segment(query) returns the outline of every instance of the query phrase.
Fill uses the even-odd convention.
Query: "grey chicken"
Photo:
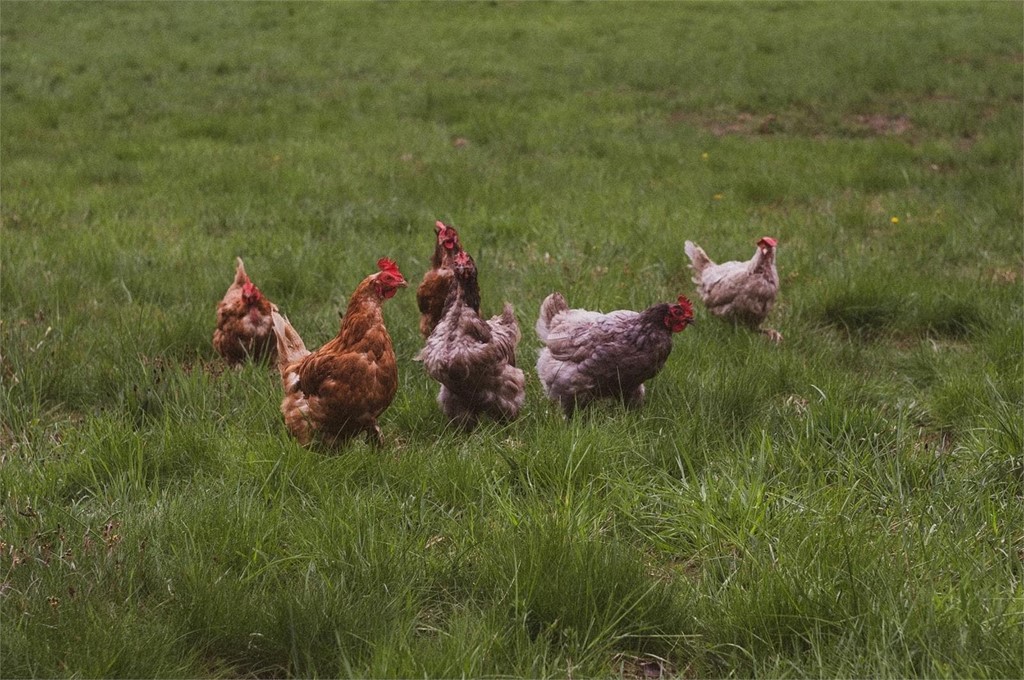
[[[506,302],[502,314],[485,321],[479,314],[480,297],[477,268],[471,256],[463,250],[455,256],[452,266],[454,284],[447,297],[442,315],[417,357],[423,364],[428,375],[442,384],[437,399],[446,417],[465,429],[473,428],[483,414],[502,421],[516,419],[525,399],[525,377],[523,371],[516,367],[515,351],[521,335],[512,306]]]
[[[710,259],[702,248],[690,241],[685,242],[685,251],[690,260],[699,297],[711,314],[746,326],[753,330],[757,330],[776,343],[782,341],[782,335],[777,330],[760,327],[773,307],[779,288],[779,278],[776,266],[777,241],[766,236],[757,241],[757,249],[751,259],[743,262],[731,261],[717,264]]]
[[[566,416],[570,417],[578,406],[584,406],[598,398],[616,398],[633,407],[642,405],[645,394],[644,382],[654,377],[663,367],[672,349],[672,335],[683,330],[693,322],[692,304],[682,295],[675,303],[657,303],[643,311],[621,310],[605,313],[569,308],[563,296],[557,292],[550,295],[543,301],[536,327],[537,334],[544,345],[537,360],[537,372],[546,395],[560,404]]]

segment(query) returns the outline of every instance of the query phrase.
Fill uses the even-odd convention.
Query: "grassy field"
[[[0,624],[0,673],[5,677],[523,676],[534,677],[1021,677],[1024,673],[1024,281],[1022,129],[1024,8],[1020,3],[34,3],[4,2],[0,11],[0,304]],[[311,347],[331,338],[348,295],[382,255],[394,258],[414,283],[428,267],[435,218],[454,223],[479,265],[486,313],[511,300],[524,330],[520,362],[528,371],[528,400],[519,421],[464,434],[445,427],[432,384],[412,358],[421,346],[413,291],[403,291],[384,308],[399,359],[400,392],[381,422],[387,447],[378,451],[359,440],[333,457],[299,448],[283,429],[277,373],[261,365],[226,371],[210,347],[215,307],[241,254],[259,287],[285,311]],[[786,336],[780,347],[706,316],[680,336],[642,411],[602,405],[568,422],[544,399],[532,369],[538,346],[532,327],[543,296],[560,289],[572,305],[611,311],[694,294],[681,244],[689,237],[720,259],[747,259],[763,234],[777,237],[782,291],[770,324]]]

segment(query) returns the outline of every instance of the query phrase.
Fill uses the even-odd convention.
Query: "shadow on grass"
[[[867,341],[873,341],[893,336],[962,340],[987,329],[991,325],[978,303],[971,299],[959,298],[946,294],[922,293],[890,283],[891,277],[878,276],[871,282],[857,282],[826,295],[814,313],[825,325],[844,331],[849,337]]]

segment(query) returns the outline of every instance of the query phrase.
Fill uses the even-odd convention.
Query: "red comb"
[[[436,232],[441,233],[445,231],[448,227],[442,221],[438,220],[435,223],[435,228]]]
[[[693,313],[692,308],[692,304],[689,299],[682,295],[680,295],[677,302],[684,310],[687,315],[692,316]]]
[[[402,275],[396,263],[392,260],[388,258],[382,258],[378,260],[377,265],[381,271],[394,273],[400,275]]]
[[[774,238],[767,236],[760,238],[759,243],[767,243],[771,247],[775,248],[777,243]]]

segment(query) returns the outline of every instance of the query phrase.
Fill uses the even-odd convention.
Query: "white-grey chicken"
[[[702,248],[690,241],[685,242],[685,251],[691,262],[691,268],[694,273],[693,282],[697,284],[698,295],[710,313],[721,318],[745,325],[764,334],[774,342],[781,342],[782,336],[777,330],[760,327],[773,307],[779,288],[779,278],[776,266],[776,240],[766,236],[758,241],[756,251],[751,259],[743,262],[733,261],[717,264],[710,259]]]
[[[442,384],[437,399],[446,416],[461,427],[469,429],[475,426],[483,414],[502,421],[516,419],[525,400],[525,377],[523,371],[516,367],[515,351],[521,335],[512,306],[506,302],[502,314],[485,321],[478,313],[480,296],[476,265],[469,254],[464,251],[457,253],[452,266],[456,285],[449,292],[442,315],[417,357],[423,363],[428,375]]]
[[[676,303],[658,303],[643,311],[619,310],[605,314],[581,309],[570,309],[563,296],[557,292],[548,296],[542,303],[536,329],[539,338],[545,344],[538,357],[537,372],[546,395],[561,405],[566,416],[570,417],[578,406],[584,406],[597,398],[618,398],[628,406],[641,406],[645,393],[644,382],[653,377],[662,369],[672,349],[672,335],[683,330],[694,321],[690,300],[680,295]]]

